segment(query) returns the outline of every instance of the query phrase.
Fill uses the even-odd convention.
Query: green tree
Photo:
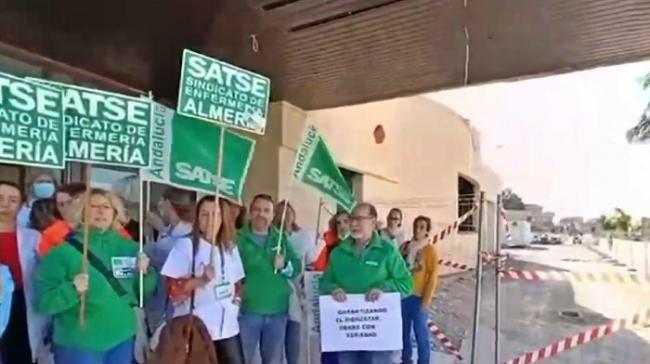
[[[629,143],[637,143],[650,142],[650,101],[646,106],[641,116],[638,124],[632,128],[627,131],[626,136]],[[643,90],[647,90],[650,89],[650,72],[643,77],[641,81]]]
[[[607,222],[611,227],[619,232],[624,233],[628,233],[632,225],[632,216],[626,213],[620,208],[615,208],[614,213],[607,218]]]
[[[510,189],[507,189],[502,192],[502,200],[504,209],[509,210],[525,210],[525,205],[521,197],[516,194]]]

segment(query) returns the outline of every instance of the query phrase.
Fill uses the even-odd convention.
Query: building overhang
[[[304,109],[316,109],[354,104],[474,84],[546,75],[642,60],[650,56],[650,4],[643,0],[558,0],[536,1],[508,0],[281,0],[169,0],[148,1],[116,0],[109,1],[63,0],[54,1],[0,0],[0,43],[110,79],[129,88],[152,92],[160,99],[175,102],[178,85],[181,53],[184,48],[189,48],[267,75],[272,79],[274,100],[286,100]]]

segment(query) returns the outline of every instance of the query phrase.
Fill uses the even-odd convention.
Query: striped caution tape
[[[460,225],[471,216],[478,210],[475,205],[472,209],[463,215],[452,224],[449,225],[440,231],[436,234],[432,236],[432,243],[435,244],[443,240],[457,230]]]
[[[650,322],[650,309],[645,314],[638,314],[630,318],[624,319],[613,320],[604,325],[594,327],[567,338],[560,340],[538,350],[529,352],[521,356],[506,362],[505,364],[531,364],[557,355],[563,352],[612,334],[623,329],[629,329],[649,324]]]
[[[510,260],[510,255],[508,254],[501,254],[497,256],[498,255],[490,252],[484,251],[482,252],[481,253],[481,258],[483,263],[486,264],[490,264],[494,262],[494,261],[498,261],[500,265],[503,265],[509,258]]]
[[[455,269],[468,271],[472,271],[475,269],[467,264],[460,263],[448,260],[441,259],[437,262],[441,265],[449,267]]]
[[[461,361],[463,361],[463,357],[460,353],[460,351],[442,331],[439,327],[429,320],[428,327],[431,333],[446,350],[451,354]]]
[[[528,271],[504,270],[499,273],[502,278],[515,280],[542,281],[563,281],[567,280],[577,283],[601,283],[643,285],[650,285],[650,276],[645,276],[637,274],[610,272],[587,272],[547,271]]]

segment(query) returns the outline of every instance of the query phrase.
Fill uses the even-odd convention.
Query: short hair
[[[72,183],[61,185],[56,192],[63,193],[70,195],[73,199],[81,195],[86,191],[86,187],[85,183],[77,182]]]
[[[168,201],[180,219],[181,220],[187,222],[192,222],[194,219],[194,201],[192,192],[174,187],[170,187],[165,190],[162,196],[164,200]]]
[[[234,245],[233,242],[235,236],[236,230],[230,209],[230,203],[226,200],[220,197],[219,202],[219,208],[221,215],[221,225],[217,234],[216,244],[227,249],[232,249]],[[196,216],[198,217],[201,207],[207,202],[215,202],[215,195],[208,195],[203,197],[202,197],[196,205]],[[199,226],[199,220],[198,218],[194,220],[193,229],[193,240],[196,244],[202,235]]]
[[[31,187],[38,178],[42,176],[48,176],[56,186],[57,185],[57,181],[54,175],[51,170],[46,169],[37,167],[33,168],[30,168],[28,174],[28,186]]]
[[[360,210],[358,209],[364,208],[368,209],[369,215],[374,218],[377,219],[378,217],[378,213],[376,208],[373,204],[366,202],[361,202],[356,205],[355,210]]]
[[[117,195],[110,191],[104,189],[96,188],[92,188],[89,192],[88,198],[91,198],[93,196],[101,196],[107,199],[113,209],[114,214],[115,214],[113,223],[120,222],[120,219],[124,218],[125,214],[124,207],[123,203]],[[86,217],[85,203],[80,217],[79,223],[81,227]],[[84,198],[79,198],[80,202],[82,202]]]
[[[253,197],[253,198],[250,205],[251,207],[259,200],[261,200],[269,202],[273,205],[275,205],[275,203],[273,197],[268,194],[258,194]]]
[[[395,212],[399,213],[400,217],[400,221],[403,220],[403,213],[401,209],[397,208],[391,208],[388,214],[389,215]]]
[[[5,180],[0,180],[0,186],[2,186],[2,185],[10,187],[16,189],[18,192],[21,202],[25,200],[25,197],[21,188],[18,184],[11,181]]]
[[[58,220],[63,220],[62,216],[58,210],[55,199],[50,198],[40,199],[33,202],[29,218],[30,226],[37,231],[42,232],[47,228]]]
[[[415,233],[417,225],[420,222],[425,222],[426,226],[426,231],[428,232],[426,233],[431,232],[432,227],[432,223],[430,218],[425,216],[420,215],[415,218],[413,222],[413,233]]]

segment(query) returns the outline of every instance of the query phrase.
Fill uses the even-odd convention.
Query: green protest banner
[[[177,109],[178,113],[187,116],[194,117],[259,134],[264,134],[268,115],[268,106],[270,95],[270,79],[266,77],[186,49],[183,54],[179,94]]]
[[[293,173],[295,178],[305,184],[314,188],[324,195],[332,198],[345,209],[349,212],[355,207],[356,201],[335,161],[330,152],[324,140],[313,125],[309,125],[306,129],[303,141],[299,148]]]
[[[50,168],[64,168],[65,163],[64,154],[64,135],[62,97],[61,93],[58,89],[49,87],[7,74],[0,73],[0,161],[12,164],[26,165]]]
[[[63,95],[64,121],[66,136],[66,159],[76,161],[139,168],[148,167],[150,163],[152,103],[149,99],[139,98],[56,82],[36,79],[31,80],[61,89]]]
[[[215,194],[217,177],[217,165],[218,161],[221,126],[175,113],[173,110],[157,104],[154,113],[154,124],[152,136],[152,164],[150,168],[143,170],[143,178],[155,182],[172,185],[182,188],[211,194]],[[226,130],[222,168],[222,175],[219,194],[234,201],[241,201],[244,185],[253,155],[255,144],[254,140],[237,134]]]

